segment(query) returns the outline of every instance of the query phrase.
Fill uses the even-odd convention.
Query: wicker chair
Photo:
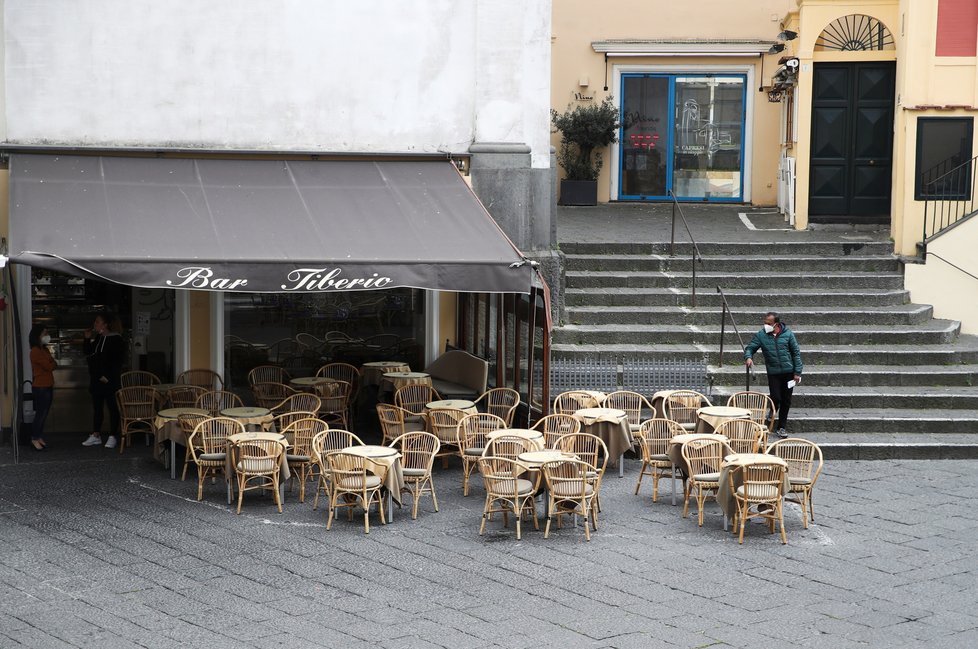
[[[313,446],[313,438],[320,433],[328,430],[328,425],[319,419],[312,416],[295,420],[279,430],[288,443],[286,455],[290,471],[290,483],[294,483],[295,478],[298,478],[300,491],[299,502],[304,504],[306,482],[315,475],[315,470],[318,466],[314,457]],[[287,414],[288,418],[293,414]]]
[[[208,390],[199,386],[185,385],[179,385],[167,391],[167,398],[170,407],[177,408],[195,408],[198,398]]]
[[[500,457],[518,461],[519,455],[525,452],[538,450],[536,446],[526,438],[512,435],[501,435],[488,440],[482,455],[485,457]]]
[[[244,425],[238,420],[225,417],[212,417],[204,420],[197,425],[188,444],[198,471],[198,501],[202,500],[203,484],[207,477],[216,477],[219,473],[224,475],[225,482],[229,484],[226,472],[227,444],[227,438],[232,435],[245,432]],[[197,448],[203,449],[201,453],[197,453]]]
[[[749,419],[725,420],[713,431],[717,434],[725,435],[728,439],[728,445],[734,453],[762,453],[768,430],[765,426]]]
[[[363,441],[353,433],[349,431],[338,429],[328,429],[314,436],[312,446],[314,459],[319,467],[319,479],[313,509],[318,509],[319,493],[329,496],[329,471],[327,461],[328,456],[351,446],[363,445]]]
[[[250,384],[255,403],[259,407],[273,409],[284,400],[290,396],[297,394],[297,391],[284,383],[272,382],[259,382]]]
[[[468,497],[469,487],[469,481],[472,473],[479,465],[479,459],[482,455],[487,443],[486,435],[490,432],[505,428],[505,421],[500,417],[487,413],[468,414],[460,420],[458,425],[459,439],[463,464],[463,495]]]
[[[350,385],[350,395],[348,399],[348,405],[349,413],[346,420],[351,422],[355,419],[353,410],[354,406],[357,402],[361,386],[361,376],[358,368],[347,363],[336,362],[328,364],[318,368],[315,376],[335,379],[339,381],[344,381]],[[317,385],[317,389],[321,386]]]
[[[198,453],[203,453],[203,447],[199,445],[194,449],[190,441],[196,426],[209,417],[209,415],[198,414],[194,413],[185,413],[178,416],[178,420],[181,430],[187,441],[185,451],[184,464],[181,477],[182,482],[186,479],[186,476],[189,466],[194,463],[194,450]]]
[[[394,404],[410,412],[416,416],[424,415],[425,405],[433,401],[437,401],[442,399],[441,395],[432,386],[417,384],[400,387],[395,393],[394,398]]]
[[[439,451],[440,443],[437,437],[431,433],[420,431],[406,432],[391,442],[390,446],[399,450],[401,454],[401,462],[404,484],[402,491],[410,493],[412,497],[412,519],[416,519],[419,505],[420,498],[427,493],[431,495],[435,512],[439,511],[432,475],[433,462]]]
[[[579,432],[562,436],[555,449],[576,455],[578,459],[589,464],[591,468],[588,473],[588,478],[592,483],[597,491],[603,478],[608,460],[608,450],[606,444],[598,436],[587,433]],[[600,498],[595,501],[600,512]]]
[[[220,375],[212,370],[208,369],[189,369],[179,374],[176,379],[175,383],[182,385],[193,385],[201,387],[207,390],[223,390],[224,382]]]
[[[551,523],[556,517],[558,530],[562,525],[562,517],[566,515],[579,515],[583,517],[585,537],[589,542],[591,529],[597,530],[597,508],[599,483],[589,479],[589,473],[593,468],[585,461],[571,459],[544,463],[541,468],[544,479],[547,485],[548,509],[549,513],[546,524],[544,538],[549,538]]]
[[[666,397],[664,403],[664,417],[677,422],[687,431],[694,431],[698,422],[698,408],[711,405],[707,397],[698,392],[687,390],[679,390],[673,392]]]
[[[282,431],[294,422],[304,419],[314,419],[318,418],[318,411],[294,411],[292,412],[285,412],[274,417],[274,430],[278,431]]]
[[[567,391],[556,396],[554,400],[553,412],[559,414],[571,414],[583,408],[588,408],[597,407],[600,405],[597,399],[592,395],[586,392],[580,391]]]
[[[331,425],[335,424],[344,429],[351,428],[351,420],[350,416],[353,385],[345,381],[338,380],[315,384],[316,391],[321,403],[319,410],[319,417]]]
[[[496,415],[504,420],[507,427],[512,427],[515,413],[520,403],[520,396],[517,391],[509,388],[493,388],[483,393],[475,402],[478,407],[481,403],[480,409],[485,412]]]
[[[722,443],[716,439],[704,438],[694,438],[683,444],[681,451],[689,473],[685,488],[683,514],[684,518],[688,516],[689,497],[695,494],[698,510],[698,523],[701,528],[703,524],[705,503],[708,492],[716,493],[719,488],[720,468],[724,452]]]
[[[203,393],[199,396],[195,407],[207,410],[215,416],[220,415],[221,411],[228,408],[243,407],[243,403],[240,397],[233,392],[221,390],[214,390]]]
[[[510,459],[489,456],[477,458],[478,469],[482,475],[486,495],[479,535],[484,535],[486,523],[493,513],[503,513],[504,526],[508,527],[508,514],[513,513],[516,519],[516,539],[521,540],[521,520],[525,512],[532,517],[535,529],[539,529],[535,507],[535,495],[539,489],[540,473],[535,471],[533,480],[517,477],[523,469],[522,465]],[[479,415],[469,415],[474,418]]]
[[[766,427],[769,432],[773,432],[776,419],[776,410],[773,402],[769,396],[763,393],[751,391],[742,391],[732,394],[728,399],[726,406],[748,409],[751,413],[750,419]]]
[[[151,434],[155,437],[156,430],[153,423],[157,410],[157,393],[152,387],[148,386],[121,387],[115,395],[120,415],[120,428],[119,453],[123,452],[126,446],[131,443],[131,436],[138,433],[145,433],[148,446]]]
[[[430,431],[439,439],[440,447],[437,456],[441,458],[443,468],[447,468],[449,456],[461,457],[462,455],[459,433],[459,422],[467,415],[463,410],[447,408],[433,410],[428,414]]]
[[[253,368],[248,372],[247,379],[250,386],[261,383],[268,383],[287,384],[291,378],[290,374],[282,367],[275,365],[260,365]]]
[[[642,480],[645,475],[651,475],[653,482],[653,490],[652,499],[653,503],[657,502],[659,478],[664,475],[671,476],[673,466],[668,454],[668,449],[672,436],[682,434],[686,431],[674,421],[662,418],[652,418],[643,422],[637,436],[639,440],[642,459],[642,463],[634,494],[639,495]]]
[[[737,507],[733,520],[733,528],[736,532],[739,524],[739,543],[743,544],[745,524],[749,518],[759,518],[768,520],[770,533],[774,534],[776,522],[780,527],[782,545],[787,542],[783,518],[783,501],[781,490],[784,478],[785,467],[777,463],[763,463],[759,462],[736,468],[729,472],[730,489],[734,496]],[[735,485],[739,480],[740,486]],[[751,507],[757,508],[752,512]]]
[[[129,387],[145,386],[150,387],[161,384],[160,378],[152,372],[135,370],[122,373],[120,379],[120,384],[122,388]]]
[[[382,524],[386,524],[382,491],[385,476],[383,472],[379,476],[365,468],[365,457],[342,452],[336,452],[326,456],[329,475],[329,510],[326,529],[330,530],[337,508],[348,508],[349,520],[352,520],[353,508],[359,504],[364,509],[364,532],[369,535],[369,511],[372,504],[376,501]]]
[[[786,461],[791,494],[796,494],[798,499],[791,499],[802,507],[804,529],[808,529],[809,519],[814,522],[814,514],[812,496],[812,491],[819,476],[823,465],[823,456],[820,447],[813,442],[799,438],[787,438],[776,441],[768,448],[767,453],[781,458]]]
[[[269,408],[273,414],[277,416],[288,413],[301,412],[318,412],[321,406],[321,401],[319,397],[314,394],[302,392],[297,392],[286,397],[279,402]]]
[[[545,447],[549,449],[553,449],[557,447],[557,443],[562,436],[579,432],[582,423],[571,414],[563,413],[558,414],[550,414],[540,419],[532,428],[543,432],[545,441]]]
[[[282,513],[281,495],[279,490],[280,472],[285,446],[282,442],[274,440],[246,440],[233,445],[231,449],[236,477],[238,493],[237,514],[240,514],[245,491],[271,488],[279,513]]]
[[[424,431],[426,427],[425,421],[419,421],[415,418],[411,418],[411,413],[401,408],[389,404],[377,403],[376,408],[383,436],[383,443],[389,444],[402,435],[408,432]],[[408,421],[409,417],[413,420]]]
[[[636,392],[623,390],[610,393],[602,403],[602,407],[617,409],[625,411],[628,419],[630,430],[634,436],[640,430],[643,419],[642,413],[644,408],[650,412],[654,412],[653,407],[644,396]]]

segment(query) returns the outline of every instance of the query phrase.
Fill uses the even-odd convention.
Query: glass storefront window
[[[743,158],[746,78],[742,75],[659,75],[625,74],[622,80],[622,110],[620,199],[668,198],[670,189],[677,197],[698,200],[742,200]]]

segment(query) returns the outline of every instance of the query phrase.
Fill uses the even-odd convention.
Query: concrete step
[[[699,344],[717,350],[720,340],[720,328],[718,323],[712,326],[682,325],[623,324],[579,325],[569,324],[555,328],[552,337],[554,344],[591,345],[632,344]],[[944,320],[932,320],[922,324],[888,327],[878,326],[871,322],[863,325],[814,326],[804,325],[793,329],[804,351],[806,345],[865,345],[902,344],[934,345],[954,342],[960,331],[960,322]],[[735,333],[727,329],[724,340],[725,345],[739,345]],[[742,332],[746,343],[752,332]]]
[[[923,365],[906,367],[889,365],[849,365],[805,367],[802,385],[797,388],[798,393],[805,392],[808,387],[823,387],[844,388],[883,386],[978,386],[978,364],[963,364],[959,365]],[[721,368],[713,367],[709,369],[712,384],[716,386],[731,386],[726,389],[745,385],[745,371],[743,366],[732,365]],[[766,389],[767,383],[766,373],[759,366],[755,371],[753,385],[761,387],[755,389]]]
[[[790,307],[842,306],[890,306],[909,303],[909,292],[903,289],[859,290],[837,289],[801,289],[787,290],[759,287],[751,290],[735,289],[723,289],[729,304],[733,307],[743,308],[754,306],[767,310],[774,304],[783,310]],[[691,304],[690,292],[671,288],[629,288],[604,287],[600,288],[570,288],[564,293],[567,306],[687,306]],[[721,295],[714,290],[697,292],[697,307],[720,306]]]
[[[833,289],[849,288],[858,289],[903,289],[903,277],[901,273],[855,272],[807,272],[799,270],[787,270],[783,272],[772,272],[739,274],[711,272],[698,268],[696,273],[697,287],[705,293],[715,293],[716,286],[720,285],[725,292],[733,288],[770,290],[774,287],[785,290],[826,288]],[[689,271],[681,272],[643,271],[637,272],[611,271],[567,271],[566,276],[567,288],[650,288],[654,287],[687,289],[692,286],[692,275]]]
[[[939,345],[912,344],[906,345],[803,345],[803,359],[806,366],[810,368],[821,365],[943,365],[965,363],[978,363],[978,338],[971,336],[960,336],[956,342]],[[718,346],[694,345],[625,344],[617,345],[574,345],[554,344],[551,349],[555,358],[594,356],[607,354],[642,359],[686,359],[697,360],[706,357],[712,364],[718,364]],[[724,365],[741,366],[742,353],[738,343],[724,348]],[[762,358],[757,356],[757,368],[763,368]]]
[[[686,307],[618,306],[576,306],[567,308],[568,321],[575,324],[642,324],[719,326],[722,315],[722,308],[710,307],[698,307],[694,309]],[[903,305],[868,308],[852,307],[817,307],[813,309],[779,306],[778,310],[785,323],[803,322],[807,325],[858,325],[872,322],[873,326],[896,325],[910,325],[926,323],[931,319],[934,310],[928,305],[907,304]],[[768,309],[749,309],[735,308],[732,312],[734,319],[742,326],[749,327],[752,334]],[[747,331],[742,331],[746,338]]]
[[[809,271],[898,272],[902,269],[900,261],[892,255],[881,256],[873,255],[847,256],[806,256],[756,257],[721,255],[704,255],[702,264],[698,269],[714,272],[725,271],[733,273],[768,271],[772,268],[804,268]],[[568,271],[661,271],[680,272],[690,270],[692,257],[678,255],[674,257],[660,255],[612,254],[569,254],[564,257]]]
[[[899,459],[978,459],[978,437],[973,434],[929,433],[905,433],[901,432],[867,433],[839,432],[835,433],[812,433],[804,436],[819,445],[825,460],[876,460]],[[769,443],[778,439],[771,435]]]
[[[897,409],[893,408],[828,408],[808,409],[791,407],[788,430],[790,435],[803,437],[825,433],[856,433],[860,434],[879,433],[912,433],[975,434],[978,442],[978,410]]]
[[[797,255],[820,256],[843,256],[888,255],[893,253],[893,243],[886,241],[856,241],[850,242],[828,241],[766,241],[722,242],[697,241],[697,246],[701,255],[741,255],[762,258]],[[649,254],[670,255],[670,242],[645,242],[637,241],[624,243],[586,242],[560,242],[560,249],[566,254]],[[678,255],[691,255],[694,247],[688,241],[682,242],[677,241],[674,252]],[[641,239],[641,233],[636,233],[636,239]]]
[[[812,386],[805,382],[795,391],[792,400],[792,413],[796,408],[803,409],[830,408],[861,409],[872,408],[955,410],[978,410],[978,390],[973,386],[945,386],[941,387],[923,386],[883,386],[861,387],[852,386],[838,387]],[[713,401],[722,405],[731,394],[744,389],[744,385],[734,386],[714,386],[712,392]],[[762,385],[755,388],[767,393],[766,388]],[[763,383],[763,376],[758,382]]]

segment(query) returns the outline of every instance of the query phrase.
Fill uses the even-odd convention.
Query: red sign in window
[[[978,48],[978,0],[939,0],[936,51],[936,56],[951,56],[974,57]]]

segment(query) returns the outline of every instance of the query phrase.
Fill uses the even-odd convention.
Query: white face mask
[[[51,339],[50,335],[44,335],[40,337],[40,342],[44,345],[46,345],[50,343]]]
[[[764,324],[763,327],[764,327],[764,331],[769,334],[774,332],[775,327],[772,325]]]

